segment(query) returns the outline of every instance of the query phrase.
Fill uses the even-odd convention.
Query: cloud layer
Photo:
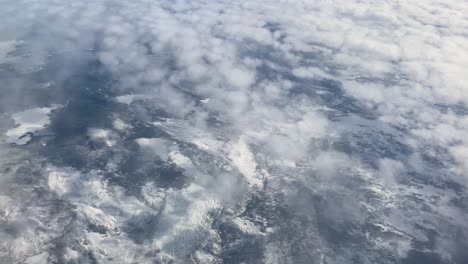
[[[0,260],[13,263],[265,263],[463,263],[468,239],[467,213],[468,103],[468,53],[468,6],[460,1],[200,1],[74,1],[24,0],[13,3],[0,2],[0,71],[2,112],[0,130],[4,135],[0,165]],[[24,146],[12,145],[12,137],[23,140]],[[40,118],[23,122],[31,113]]]

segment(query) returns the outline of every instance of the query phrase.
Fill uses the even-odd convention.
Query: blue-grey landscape
[[[462,0],[35,0],[0,0],[0,264],[100,264],[115,263],[184,264],[468,264],[468,1]]]

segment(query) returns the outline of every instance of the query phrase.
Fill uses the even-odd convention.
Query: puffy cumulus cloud
[[[0,2],[0,78],[6,85],[2,89],[0,128],[6,140],[2,146],[0,198],[0,259],[14,263],[170,262],[219,263],[223,262],[268,263],[413,263],[418,260],[460,263],[467,256],[458,244],[466,245],[468,225],[460,220],[466,218],[467,151],[468,57],[468,7],[461,1],[269,1],[126,1],[108,0],[86,1],[22,0],[14,3]],[[55,103],[64,106],[52,112]]]

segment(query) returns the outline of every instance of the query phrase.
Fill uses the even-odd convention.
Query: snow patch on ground
[[[249,184],[253,186],[262,186],[263,182],[262,180],[256,172],[257,163],[256,165],[254,156],[246,142],[242,138],[240,140],[233,144],[230,150],[229,157],[234,165],[244,176]]]
[[[135,101],[142,100],[151,99],[155,97],[154,95],[138,94],[130,94],[126,95],[123,95],[115,97],[115,100],[119,103],[126,104],[130,104],[134,102]]]
[[[23,263],[28,264],[45,264],[49,263],[47,262],[49,255],[47,252],[44,252],[35,256],[30,257]]]
[[[98,141],[102,141],[104,143],[108,146],[111,147],[115,145],[115,140],[113,140],[113,136],[114,136],[111,130],[101,129],[95,128],[91,128],[93,129],[89,129],[88,134],[92,140]]]
[[[31,139],[31,135],[40,130],[44,128],[49,124],[50,120],[50,115],[51,111],[58,107],[36,107],[20,112],[16,113],[11,116],[14,121],[15,127],[9,130],[5,133],[6,139],[4,140],[8,143],[19,145],[24,145],[28,143]]]

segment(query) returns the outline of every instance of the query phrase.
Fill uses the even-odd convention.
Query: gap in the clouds
[[[113,100],[120,90],[112,85],[118,85],[113,76],[95,57],[92,53],[86,52],[87,57],[74,66],[61,70],[61,65],[74,58],[68,54],[52,56],[41,74],[52,78],[54,84],[44,92],[54,89],[55,93],[49,93],[51,99],[62,103],[63,107],[54,111],[50,124],[40,144],[33,144],[31,149],[37,149],[38,153],[47,158],[51,164],[61,167],[71,167],[84,172],[92,170],[102,170],[109,183],[118,185],[128,189],[129,194],[138,195],[139,188],[149,181],[153,181],[162,187],[180,188],[188,183],[188,178],[183,175],[183,171],[170,162],[159,160],[156,156],[148,155],[141,152],[133,140],[140,138],[170,137],[167,133],[151,125],[154,120],[170,117],[163,109],[159,109],[143,102],[135,102],[130,105],[121,104]],[[117,141],[115,146],[109,147],[105,141],[93,140],[89,134],[92,129],[99,129],[105,131],[113,131]],[[116,116],[124,122],[130,124],[129,130],[121,131],[115,131],[114,122]],[[107,172],[109,163],[117,162],[118,170]]]
[[[139,244],[143,244],[144,243],[153,241],[159,228],[160,230],[159,224],[159,220],[164,209],[164,204],[156,212],[152,213],[144,213],[135,215],[125,222],[122,228],[123,232],[127,233],[128,236],[134,241]]]
[[[468,107],[467,105],[463,103],[453,104],[452,105],[448,104],[442,104],[438,103],[429,105],[439,110],[441,113],[446,114],[452,112],[457,115],[460,116],[467,116],[468,114]]]

